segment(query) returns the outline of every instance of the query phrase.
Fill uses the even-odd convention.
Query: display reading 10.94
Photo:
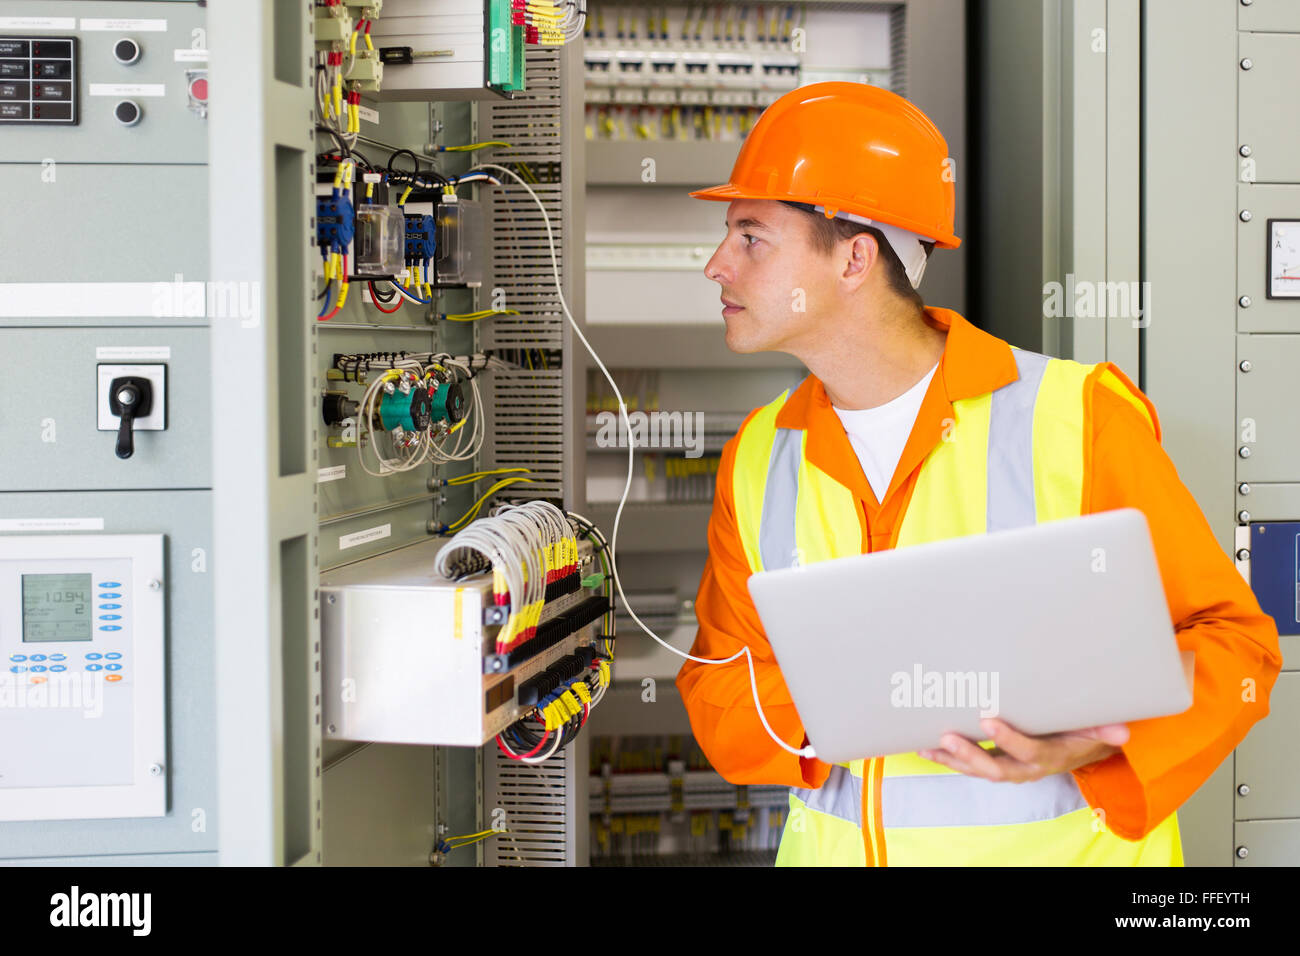
[[[22,579],[23,617],[23,642],[86,641],[92,640],[92,574],[23,574]]]

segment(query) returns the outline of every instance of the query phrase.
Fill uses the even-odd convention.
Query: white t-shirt
[[[915,422],[930,382],[938,367],[939,362],[911,388],[890,402],[873,408],[858,410],[847,410],[832,406],[843,426],[878,502],[882,500],[887,491]]]

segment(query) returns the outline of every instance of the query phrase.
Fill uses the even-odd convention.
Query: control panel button
[[[120,582],[109,581],[101,582],[96,585],[101,588],[108,589],[117,588],[121,586]]]
[[[19,662],[26,661],[28,656],[21,654],[14,654],[9,657],[10,661]]]
[[[205,77],[199,76],[191,80],[189,84],[188,91],[191,98],[200,103],[206,103],[208,98],[208,81]]]
[[[32,654],[29,659],[34,662],[40,661],[44,661],[48,658],[43,654]]]
[[[122,658],[122,654],[118,652],[109,652],[104,655],[104,658],[110,660],[117,660]]]
[[[111,621],[120,620],[122,616],[115,614],[103,614],[99,615],[98,619],[107,621]]]
[[[114,45],[113,52],[114,58],[120,63],[127,65],[137,62],[141,55],[141,49],[137,41],[130,38],[122,38]]]
[[[102,665],[96,664],[89,664],[85,667],[86,671],[94,672],[102,670]]]
[[[67,669],[65,665],[56,665],[58,664],[50,666],[49,670],[52,672],[63,672]]]
[[[121,681],[124,675],[116,674],[109,674],[105,676],[105,681]]]
[[[104,665],[104,669],[107,671],[118,671],[122,669],[122,665],[115,663]]]
[[[99,653],[92,652],[84,655],[86,660],[98,660],[102,659],[103,655]]]
[[[45,672],[48,668],[44,665],[34,665],[29,669],[33,672]]]
[[[117,103],[114,109],[114,116],[120,124],[130,127],[137,124],[141,117],[141,107],[132,100],[124,100]]]
[[[102,593],[98,595],[100,599],[110,600],[120,598],[122,594],[118,593]]]
[[[121,630],[121,625],[101,625],[98,629],[102,631],[116,631]]]
[[[61,661],[66,660],[66,656],[62,654],[54,654],[49,656],[50,661]]]
[[[20,665],[13,665],[8,669],[13,673],[21,673],[26,671],[28,669],[24,666]]]
[[[99,609],[104,610],[116,610],[121,608],[121,604],[111,603],[107,603],[99,606]]]

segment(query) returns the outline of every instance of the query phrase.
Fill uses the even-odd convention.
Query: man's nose
[[[706,277],[725,286],[732,277],[732,270],[724,254],[724,242],[716,250],[705,266],[704,271]]]

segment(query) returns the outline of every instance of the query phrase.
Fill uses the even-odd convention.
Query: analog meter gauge
[[[1300,220],[1270,219],[1268,223],[1269,236],[1268,265],[1268,298],[1300,298]]]

